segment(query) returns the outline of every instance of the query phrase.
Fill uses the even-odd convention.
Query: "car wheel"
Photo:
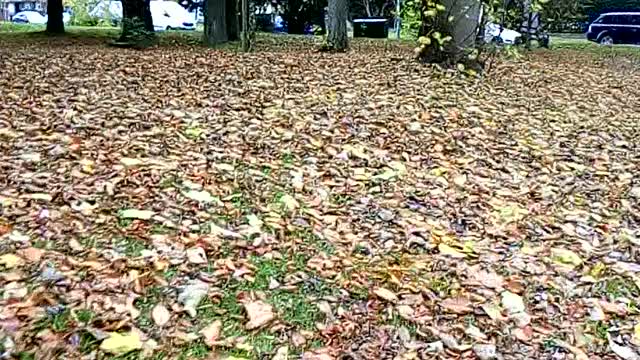
[[[604,35],[600,38],[599,43],[602,45],[613,45],[614,43],[614,38],[609,35]]]

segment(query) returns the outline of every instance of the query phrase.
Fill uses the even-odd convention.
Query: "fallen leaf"
[[[272,360],[289,360],[289,351],[287,346],[282,346],[277,349],[275,354],[272,358]]]
[[[589,360],[589,356],[583,351],[577,347],[573,346],[566,342],[561,340],[555,339],[554,338],[554,343],[558,346],[570,351],[574,356],[576,360]]]
[[[195,190],[191,190],[189,191],[184,193],[185,196],[193,200],[203,203],[220,203],[220,200],[209,193],[209,192],[205,190],[199,191]]]
[[[108,353],[116,355],[120,355],[125,354],[134,350],[142,349],[143,345],[141,341],[140,337],[136,332],[132,332],[123,334],[113,332],[108,334],[110,336],[101,342],[100,349]]]
[[[493,320],[501,320],[502,318],[501,311],[499,307],[493,304],[484,304],[483,303],[482,308],[489,317]]]
[[[121,158],[120,161],[122,164],[128,167],[130,167],[142,165],[144,164],[144,161],[142,159],[128,158]]]
[[[552,259],[556,264],[564,266],[569,268],[573,268],[580,265],[582,263],[582,259],[574,252],[566,249],[560,248],[552,248],[551,251]]]
[[[290,211],[295,209],[299,207],[299,203],[290,195],[286,194],[280,198],[280,201],[283,205],[285,210]]]
[[[439,302],[439,305],[445,309],[446,311],[454,313],[459,314],[469,313],[473,311],[473,309],[469,300],[461,297],[454,298],[448,298],[444,300]]]
[[[438,246],[438,250],[439,250],[441,254],[449,256],[456,258],[465,258],[467,255],[457,250],[446,244],[442,243],[441,242]]]
[[[6,268],[9,269],[20,266],[24,265],[24,260],[21,258],[13,254],[5,254],[1,256],[0,257],[0,265],[2,265]]]
[[[513,330],[513,334],[515,338],[521,341],[525,342],[529,342],[531,339],[533,335],[533,331],[531,327],[527,326],[522,328],[517,328]]]
[[[187,257],[189,262],[193,264],[204,264],[208,263],[206,254],[203,248],[199,247],[193,247],[195,248],[191,248],[186,251]]]
[[[520,296],[509,291],[505,291],[501,293],[502,299],[502,305],[509,314],[513,314],[525,311],[525,306],[523,300]]]
[[[609,348],[619,357],[624,360],[640,360],[640,355],[637,353],[630,347],[620,345],[613,341],[610,335],[608,337]]]
[[[477,344],[473,346],[473,350],[479,360],[486,360],[497,359],[498,357],[496,346],[492,344]]]
[[[272,321],[275,317],[273,310],[271,305],[260,301],[254,301],[252,302],[246,302],[244,305],[246,311],[249,318],[248,323],[244,326],[249,330],[256,329],[261,327]]]
[[[125,209],[127,210],[122,210],[119,215],[121,218],[128,219],[136,219],[149,220],[154,215],[153,211],[146,210],[130,209]]]
[[[220,320],[216,320],[201,330],[200,333],[203,336],[205,344],[211,347],[215,346],[216,342],[218,341],[221,334],[222,328],[222,323]]]
[[[376,288],[373,292],[379,297],[389,302],[393,302],[394,303],[398,301],[398,298],[396,294],[389,290],[385,288],[379,287],[380,288]]]
[[[178,301],[184,305],[184,309],[191,317],[195,317],[197,313],[196,309],[202,298],[206,296],[210,287],[207,283],[197,280],[193,281],[190,281],[188,285],[183,286],[178,296]]]
[[[152,318],[157,325],[162,327],[163,326],[169,322],[171,315],[170,313],[164,305],[160,304],[156,304],[153,308],[151,314]]]
[[[43,249],[36,248],[32,247],[28,247],[30,248],[23,249],[19,251],[20,256],[29,262],[33,262],[32,263],[40,261],[45,252]]]

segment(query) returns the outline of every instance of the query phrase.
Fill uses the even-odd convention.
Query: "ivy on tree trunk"
[[[205,7],[204,41],[205,45],[212,46],[228,41],[228,37],[226,21],[227,14],[226,7],[227,0],[205,0]]]
[[[329,0],[328,9],[328,27],[327,50],[340,51],[345,51],[348,47],[347,21],[348,15],[348,0]]]
[[[447,66],[455,66],[461,64],[467,67],[476,68],[480,66],[475,55],[481,14],[482,4],[481,0],[443,0],[439,2],[432,0],[422,0],[422,23],[419,33],[420,46],[418,56],[422,62],[435,63]]]
[[[150,10],[150,0],[122,0],[123,9],[122,30],[121,35],[116,44],[117,45],[135,47],[144,47],[152,45],[155,38],[152,16]]]
[[[63,12],[63,5],[62,0],[48,0],[47,5],[47,10],[48,18],[46,26],[46,32],[52,34],[60,34],[64,33]]]

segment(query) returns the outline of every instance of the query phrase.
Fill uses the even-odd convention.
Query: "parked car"
[[[192,15],[184,8],[174,1],[150,1],[150,10],[155,30],[184,29],[182,30],[195,30],[195,21]],[[104,0],[97,4],[90,13],[91,16],[97,18],[108,18],[112,21],[117,22],[121,21],[122,17],[122,5],[121,1],[110,0]]]
[[[587,39],[604,45],[623,44],[629,44],[640,43],[640,12],[613,12],[611,13],[605,13],[601,15],[590,25],[586,34]]]
[[[12,18],[12,22],[16,23],[33,24],[47,24],[47,17],[42,15],[36,11],[22,11],[15,14]]]
[[[488,43],[492,42],[500,44],[514,45],[520,43],[521,39],[521,33],[514,30],[503,28],[499,25],[494,23],[488,23],[485,27],[484,40]]]

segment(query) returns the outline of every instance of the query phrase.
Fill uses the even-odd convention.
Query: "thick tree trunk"
[[[205,10],[204,43],[209,46],[216,45],[228,41],[228,38],[226,22],[226,0],[205,0]]]
[[[235,41],[239,39],[240,25],[238,19],[239,8],[237,0],[226,0],[226,22],[228,41]]]
[[[60,34],[64,33],[63,14],[63,5],[62,0],[48,0],[47,5],[47,10],[48,18],[46,26],[46,32],[52,34]]]
[[[150,0],[122,0],[123,9],[122,28],[122,32],[117,44],[118,45],[137,47],[146,47],[153,44],[155,37],[152,17],[150,10]]]
[[[347,24],[348,16],[348,0],[329,0],[328,9],[328,33],[327,46],[329,50],[340,51],[345,51],[348,46]]]
[[[480,0],[444,0],[440,3],[445,7],[445,11],[437,11],[435,16],[429,14],[430,7],[426,4],[428,0],[423,0],[423,18],[419,36],[426,38],[429,43],[423,46],[419,56],[422,61],[447,65],[455,65],[460,63],[469,65],[477,60],[467,57],[475,47],[480,20],[482,4]],[[451,38],[444,41],[447,37]]]

